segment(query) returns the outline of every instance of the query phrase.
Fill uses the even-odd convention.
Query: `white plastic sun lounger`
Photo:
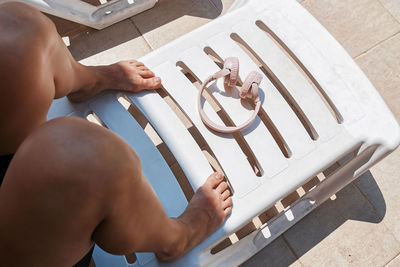
[[[24,2],[33,6],[46,13],[88,26],[97,29],[102,29],[120,21],[133,16],[139,13],[151,8],[156,4],[158,0],[112,0],[98,6],[94,6],[80,0],[0,0],[0,3],[13,1]]]
[[[136,94],[126,94],[127,98],[146,118],[171,151],[195,191],[213,171],[197,142],[199,134],[209,147],[228,178],[234,192],[232,214],[218,230],[176,262],[169,264],[159,263],[152,253],[136,253],[137,259],[132,265],[128,264],[124,256],[113,256],[96,247],[94,254],[96,266],[234,266],[251,257],[327,199],[363,173],[397,147],[400,142],[400,127],[380,96],[353,60],[330,34],[295,0],[250,0],[247,4],[151,53],[140,59],[162,79],[164,89],[180,108],[198,133],[195,138],[167,102],[156,92],[143,92]],[[262,94],[262,110],[254,123],[239,135],[218,134],[205,127],[201,120],[196,107],[197,88],[188,78],[187,72],[201,82],[220,68],[215,62],[233,56],[238,57],[240,62],[240,77],[244,77],[252,70],[263,70],[263,80],[260,86]],[[187,204],[187,200],[165,160],[130,113],[118,101],[119,93],[106,92],[85,103],[73,105],[64,98],[53,102],[48,119],[64,115],[86,116],[94,113],[104,125],[124,138],[140,156],[144,171],[170,216],[178,216]],[[238,99],[224,92],[221,80],[208,87],[213,96],[235,125],[240,125],[253,112],[244,108]],[[222,120],[207,101],[203,108],[212,120],[222,125]],[[295,194],[297,201],[289,201]],[[273,207],[277,212],[271,216]]]

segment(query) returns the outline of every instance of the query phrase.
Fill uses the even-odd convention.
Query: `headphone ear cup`
[[[240,97],[244,99],[248,97],[249,98],[256,100],[254,101],[258,100],[259,96],[258,89],[260,84],[263,77],[260,73],[256,71],[253,71],[249,73],[244,82],[240,91]]]
[[[229,57],[224,61],[224,65],[223,68],[226,69],[230,70],[230,74],[226,76],[225,75],[224,82],[225,86],[229,88],[231,88],[235,86],[238,80],[239,76],[239,63],[238,58],[234,57]]]

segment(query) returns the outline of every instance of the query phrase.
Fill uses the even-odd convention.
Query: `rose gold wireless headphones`
[[[262,79],[262,75],[255,71],[250,72],[244,82],[240,91],[240,97],[243,99],[249,98],[253,100],[256,106],[254,111],[251,117],[247,121],[240,125],[235,127],[221,126],[211,121],[205,113],[201,104],[202,94],[207,85],[212,81],[224,77],[224,82],[225,88],[232,89],[236,84],[238,80],[239,76],[239,63],[238,58],[234,57],[228,57],[224,62],[223,69],[217,72],[206,79],[203,83],[198,95],[198,108],[200,116],[204,124],[213,130],[222,133],[232,133],[246,128],[251,125],[259,111],[261,104],[258,91]]]

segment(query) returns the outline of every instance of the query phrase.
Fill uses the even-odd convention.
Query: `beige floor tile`
[[[373,181],[365,177],[363,177],[356,182],[356,184],[372,205],[381,218],[383,218],[383,222],[389,230],[393,233],[396,238],[400,241],[400,196],[399,192],[400,184],[400,148],[399,148],[371,169],[371,173],[374,179]],[[375,189],[379,186],[379,191]]]
[[[217,17],[218,17],[219,13],[212,3],[208,1],[190,0],[181,1],[179,0],[162,0],[155,7],[131,18],[143,36],[153,49],[157,48],[195,29]]]
[[[352,183],[338,193],[335,200],[329,200],[322,205],[286,232],[284,235],[304,266],[382,266],[400,252],[400,244],[383,223],[380,223],[381,218],[375,211]]]
[[[380,0],[380,1],[389,12],[400,22],[400,1],[398,0]]]
[[[73,40],[69,48],[74,58],[81,61],[82,63],[90,65],[107,64],[113,63],[120,60],[133,59],[139,58],[151,51],[151,49],[130,20],[125,20],[100,31],[93,31],[88,34],[82,35]]]
[[[400,34],[397,34],[366,53],[356,58],[356,61],[380,93],[400,123],[400,44]]]
[[[380,42],[388,38],[396,33],[400,31],[400,25],[382,5],[376,0],[343,0],[339,1],[323,0],[306,0],[301,4],[306,7],[344,47],[352,57],[357,56],[366,51]]]
[[[295,255],[292,253],[282,237],[279,237],[247,261],[241,265],[241,267],[268,266],[272,266],[276,267],[283,266],[289,266],[300,267],[301,265],[296,259]]]
[[[400,255],[396,255],[398,256],[392,260],[386,265],[384,266],[387,267],[396,267],[400,266]]]

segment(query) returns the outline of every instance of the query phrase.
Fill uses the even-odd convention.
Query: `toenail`
[[[217,180],[218,179],[222,179],[223,177],[223,175],[219,173],[216,175]]]
[[[155,77],[154,80],[155,82],[159,82],[160,80],[160,78],[159,77]]]

